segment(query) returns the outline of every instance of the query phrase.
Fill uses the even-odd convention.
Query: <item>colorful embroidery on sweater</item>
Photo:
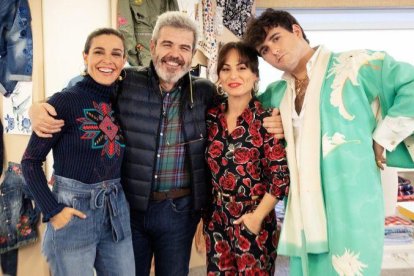
[[[110,104],[104,103],[97,104],[94,100],[93,104],[94,108],[84,109],[84,113],[85,117],[77,118],[77,121],[81,123],[80,129],[85,132],[81,137],[81,139],[92,140],[92,149],[102,149],[102,156],[106,153],[109,158],[112,158],[115,154],[119,156],[120,154],[120,148],[125,146],[123,137],[120,131],[119,126],[114,123],[113,111]]]

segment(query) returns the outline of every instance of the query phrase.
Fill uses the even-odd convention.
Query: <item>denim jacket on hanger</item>
[[[0,92],[5,96],[9,96],[13,91],[18,81],[31,81],[33,58],[33,46],[31,24],[31,15],[28,0],[2,0],[0,6]]]
[[[36,225],[39,218],[39,209],[33,207],[32,201],[29,197],[27,188],[22,173],[20,164],[9,162],[8,168],[4,173],[4,180],[0,187],[0,253],[3,253],[27,244],[35,242],[37,239],[37,234]]]

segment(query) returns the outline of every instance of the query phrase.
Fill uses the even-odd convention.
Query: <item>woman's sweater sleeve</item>
[[[42,138],[33,133],[23,156],[21,163],[24,177],[27,185],[34,198],[36,203],[40,208],[43,214],[43,222],[47,222],[52,217],[61,211],[66,206],[58,203],[54,195],[48,185],[46,177],[42,167],[47,155],[65,132],[65,128],[64,126],[60,132],[53,134],[53,138]],[[59,119],[65,119],[66,115],[62,107],[64,103],[63,98],[59,95],[56,94],[47,102],[56,108]]]

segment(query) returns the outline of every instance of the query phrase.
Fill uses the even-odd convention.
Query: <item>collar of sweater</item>
[[[87,74],[82,81],[78,83],[79,87],[83,88],[82,89],[99,97],[107,99],[111,97],[112,93],[114,93],[116,90],[117,85],[116,82],[108,86],[97,83],[97,82]]]

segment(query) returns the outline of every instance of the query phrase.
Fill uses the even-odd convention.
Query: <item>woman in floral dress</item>
[[[207,252],[207,267],[208,275],[233,275],[237,274],[268,275],[273,273],[276,256],[277,234],[277,226],[274,205],[287,194],[289,179],[285,150],[283,141],[275,139],[272,134],[268,134],[262,124],[263,118],[269,116],[270,111],[263,109],[260,103],[254,96],[259,77],[257,55],[253,49],[239,42],[231,42],[223,46],[219,54],[217,72],[219,79],[219,88],[227,96],[223,102],[208,111],[207,123],[209,132],[206,153],[206,159],[211,172],[212,196],[211,215],[205,219],[205,232]]]

